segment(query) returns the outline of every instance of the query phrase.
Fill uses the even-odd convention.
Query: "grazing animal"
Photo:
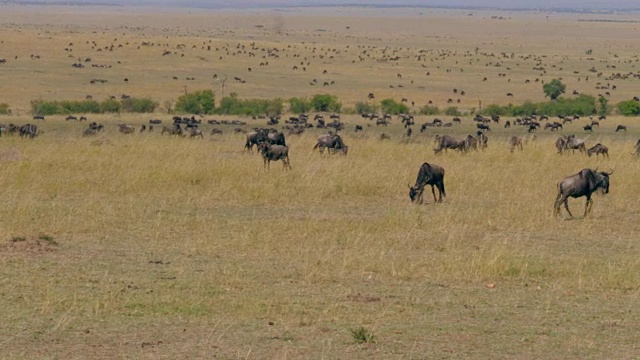
[[[459,139],[448,135],[438,136],[436,138],[438,145],[434,150],[435,155],[439,153],[444,149],[446,153],[448,149],[458,150],[462,152],[466,151],[467,147],[466,139]]]
[[[356,132],[363,131],[363,127],[360,125],[355,125],[355,129],[354,132]]]
[[[482,130],[491,131],[490,126],[486,124],[476,124],[477,128],[480,130]]]
[[[583,128],[585,132],[593,132],[593,130],[592,125],[585,125]]]
[[[572,150],[573,153],[576,149],[582,152],[586,152],[586,146],[584,140],[576,138],[575,135],[571,135],[566,138],[565,146],[565,150]]]
[[[610,184],[609,177],[613,172],[598,172],[597,170],[583,169],[579,173],[563,178],[558,184],[558,193],[554,205],[554,215],[559,215],[560,211],[560,207],[564,202],[564,206],[569,216],[573,218],[568,206],[568,197],[576,198],[586,196],[586,200],[584,216],[585,218],[590,211],[592,205],[591,194],[600,188],[603,194],[608,194]]]
[[[291,168],[288,152],[289,148],[287,146],[274,144],[270,144],[263,142],[257,145],[262,155],[264,162],[264,167],[268,169],[271,161],[276,161],[281,160],[283,163],[284,169]]]
[[[609,158],[608,152],[608,148],[602,144],[598,143],[586,151],[589,157],[593,154],[595,153],[596,157],[600,154]]]
[[[556,140],[555,145],[556,149],[557,149],[559,154],[563,154],[563,152],[565,149],[567,140],[563,137],[561,137]]]
[[[523,148],[523,142],[521,137],[516,136],[512,136],[510,140],[510,150],[512,153],[514,152],[516,148],[519,148],[522,152]]]
[[[224,132],[220,129],[214,128],[211,130],[211,135],[217,134],[221,134]]]
[[[508,119],[505,123],[504,128],[509,128],[511,127],[511,123]]]
[[[189,137],[191,138],[200,137],[202,140],[204,137],[202,131],[196,127],[192,127],[191,129],[190,127]]]
[[[135,128],[132,126],[124,124],[119,124],[118,126],[119,132],[123,133],[124,134],[132,134],[135,132]]]
[[[313,148],[313,150],[318,149],[322,155],[325,148],[329,149],[329,153],[339,152],[346,155],[348,151],[348,146],[345,145],[342,139],[339,135],[331,133],[325,134],[318,137],[317,142]]]
[[[21,138],[28,138],[32,139],[36,137],[38,134],[37,126],[32,124],[28,124],[21,126],[19,129],[19,134]]]
[[[480,148],[483,149],[487,148],[488,144],[488,138],[482,131],[478,131],[477,133],[477,137]]]
[[[431,185],[434,202],[442,203],[442,196],[446,196],[444,184],[444,180],[445,170],[440,166],[434,164],[424,163],[420,168],[415,184],[413,187],[409,185],[409,196],[412,202],[422,204],[423,202],[423,197],[424,187],[427,185]],[[436,200],[434,185],[438,188],[439,196]]]
[[[626,132],[627,131],[627,127],[624,125],[618,125],[615,131],[615,132],[624,131]]]

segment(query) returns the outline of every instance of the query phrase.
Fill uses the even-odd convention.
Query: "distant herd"
[[[584,216],[588,215],[592,205],[591,195],[599,189],[604,194],[609,192],[609,176],[613,173],[588,169],[584,169],[577,173],[562,179],[558,184],[558,192],[554,207],[554,214],[558,215],[563,204],[568,214],[573,217],[568,206],[568,198],[586,197]],[[268,169],[271,161],[282,161],[285,169],[292,169],[284,133],[272,128],[254,128],[250,133],[241,128],[235,128],[234,132],[242,132],[246,136],[244,150],[251,152],[256,145],[264,161],[264,167]],[[458,138],[448,135],[436,135],[434,153],[438,154],[448,150],[456,150],[463,153],[488,147],[488,139],[484,131],[491,131],[489,121],[499,122],[499,116],[488,118],[477,116],[473,119],[478,123],[476,136],[469,135],[464,138]],[[422,204],[425,185],[430,185],[435,202],[440,203],[446,194],[444,183],[445,170],[441,166],[425,162],[420,168],[414,186],[409,185],[409,197],[412,202]],[[314,119],[318,128],[332,128],[336,130],[319,136],[313,148],[323,154],[325,149],[331,154],[347,155],[349,148],[338,133],[344,126],[338,114],[331,115],[332,123],[326,124],[322,115],[318,114]],[[590,156],[594,154],[609,157],[608,148],[599,143],[589,148],[585,146],[585,140],[570,135],[559,137],[554,144],[559,154],[578,151]],[[204,137],[199,127],[201,121],[191,117],[173,116],[173,126],[163,126],[160,133],[181,137],[200,138]],[[0,136],[18,134],[23,138],[33,139],[40,134],[37,125],[29,123],[21,126],[0,124]],[[307,128],[315,126],[307,123],[308,117],[305,113],[297,117],[290,117],[283,129],[288,129],[290,134],[301,134]],[[528,117],[523,119],[516,119],[513,124],[525,126],[529,132],[535,131],[540,125],[537,118]],[[104,129],[104,125],[91,122],[83,132],[82,136],[94,136]],[[544,128],[552,131],[562,129],[563,124],[579,118],[561,117],[563,122],[547,122]],[[513,136],[509,140],[510,151],[523,150],[523,137]],[[364,117],[386,126],[391,119],[390,115],[378,116],[363,113]],[[139,132],[153,131],[153,125],[162,125],[162,120],[153,119],[139,127]],[[246,125],[246,122],[238,120],[209,120],[208,124]],[[413,116],[401,115],[400,119],[408,130],[406,136],[411,137],[411,130],[409,126],[414,124]],[[136,132],[136,127],[124,124],[118,124],[118,131],[123,134],[132,134]],[[431,126],[445,126],[439,118],[422,125],[421,132]],[[640,139],[634,146],[633,156],[640,157]],[[279,123],[280,117],[270,117],[266,125],[275,125]],[[70,115],[65,120],[87,121],[86,117],[77,117]],[[590,132],[594,126],[600,126],[596,120],[583,128]],[[627,131],[626,125],[618,125],[615,131]],[[222,130],[214,128],[210,135],[222,134]],[[33,120],[45,121],[44,116],[36,115]],[[355,132],[364,130],[361,125],[356,125]],[[460,118],[455,118],[448,126],[453,123],[460,123]],[[384,132],[379,139],[390,138]],[[511,127],[511,122],[507,121],[504,127]],[[546,116],[538,120],[549,120]],[[435,189],[439,192],[436,198]],[[606,120],[605,116],[598,120]]]

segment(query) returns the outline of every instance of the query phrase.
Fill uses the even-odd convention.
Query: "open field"
[[[477,131],[469,116],[458,126],[417,131],[420,124],[433,118],[417,116],[412,139],[406,140],[398,120],[382,129],[357,116],[343,116],[348,156],[322,156],[311,150],[322,130],[312,129],[299,136],[287,136],[293,170],[283,171],[278,161],[265,172],[259,155],[243,152],[244,136],[223,125],[222,136],[207,135],[212,126],[203,124],[205,140],[161,136],[157,126],[153,133],[119,134],[117,123],[144,124],[153,116],[170,122],[170,114],[88,115],[89,120],[104,124],[106,131],[88,139],[80,136],[86,125],[52,116],[37,124],[43,132],[33,140],[0,136],[0,359],[220,358],[399,358],[636,359],[640,351],[640,261],[638,243],[640,231],[640,160],[630,155],[640,136],[639,119],[610,116],[590,135],[581,131],[586,119],[567,125],[561,134],[578,134],[590,146],[599,142],[609,147],[609,160],[579,154],[557,155],[553,144],[559,134],[540,130],[533,135],[516,126],[509,129],[493,125],[486,151],[433,155],[434,134],[468,135]],[[615,65],[619,72],[637,71],[637,50],[632,48],[634,23],[583,23],[568,15],[477,12],[473,17],[461,12],[424,10],[424,15],[368,10],[354,16],[319,13],[253,13],[125,12],[116,8],[98,14],[94,9],[10,7],[10,13],[0,8],[0,59],[0,102],[11,103],[15,116],[0,117],[0,123],[30,123],[30,99],[80,99],[125,94],[172,102],[184,89],[221,88],[211,74],[229,77],[225,90],[246,97],[304,96],[326,91],[338,95],[348,107],[374,90],[377,99],[407,97],[422,106],[427,98],[444,108],[454,86],[467,92],[458,107],[469,110],[479,103],[542,100],[541,84],[523,84],[540,76],[518,55],[546,53],[547,80],[561,75],[569,87],[595,95],[595,75],[585,84],[587,68]],[[565,220],[551,216],[557,181],[586,167],[613,171],[609,195],[594,195],[593,213],[586,219]],[[407,183],[413,184],[420,165],[426,161],[444,166],[447,196],[443,204],[434,204],[427,188],[424,207],[409,204]],[[208,53],[199,46],[208,42],[231,49],[254,42],[281,49],[280,57],[261,68],[256,64],[266,59]],[[423,48],[458,53],[430,63],[431,78],[417,78],[424,70],[417,61],[379,62],[385,45],[407,54]],[[459,62],[478,45],[481,51],[517,53],[498,69],[484,66],[487,59],[469,65]],[[638,95],[639,79],[616,80],[611,103]],[[378,47],[363,65],[351,65],[358,45]],[[325,66],[337,84],[323,88],[308,86],[309,78],[322,78]],[[312,62],[306,74],[292,72],[295,51]],[[70,65],[79,57],[113,67],[73,69]],[[318,60],[312,48],[340,48],[341,56]],[[524,151],[509,152],[507,141],[512,134],[525,137]],[[375,336],[375,341],[358,343],[352,331],[361,327]],[[173,55],[162,57],[165,46],[137,46],[146,41],[168,43]],[[581,215],[585,200],[569,200],[574,215]],[[265,120],[245,119],[247,128],[264,125]],[[115,43],[114,51],[90,49],[94,40],[103,48]],[[89,78],[109,79],[104,85],[88,85]],[[593,47],[595,62],[585,59],[584,50]],[[614,133],[617,124],[627,124],[628,132]],[[505,78],[496,76],[508,66],[514,70]],[[233,75],[248,79],[246,83],[233,83]],[[355,124],[364,125],[363,133],[352,132]],[[507,90],[517,94],[515,99],[503,98]],[[73,43],[73,57],[63,49]],[[378,140],[383,131],[391,140]],[[448,74],[446,68],[464,68]],[[557,32],[560,40],[548,43]],[[497,14],[508,20],[490,19]]]

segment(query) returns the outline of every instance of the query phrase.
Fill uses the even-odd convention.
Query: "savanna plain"
[[[367,358],[637,359],[640,353],[640,201],[640,160],[631,155],[640,135],[639,119],[611,113],[589,134],[581,128],[591,121],[586,116],[556,132],[540,130],[530,134],[522,127],[492,123],[487,150],[433,154],[435,134],[465,136],[477,130],[471,114],[486,105],[544,101],[542,82],[561,77],[568,91],[607,97],[612,104],[640,95],[640,78],[615,76],[638,72],[637,23],[632,15],[416,9],[323,8],[230,11],[0,5],[0,103],[10,104],[13,114],[0,116],[0,123],[36,123],[41,133],[33,139],[0,136],[0,359],[20,359]],[[169,125],[172,105],[182,93],[211,88],[218,100],[234,91],[241,98],[309,97],[323,92],[337,95],[346,110],[356,103],[406,98],[413,112],[430,102],[442,109],[455,105],[463,114],[461,124],[419,132],[419,125],[436,117],[419,114],[410,139],[396,116],[386,128],[354,114],[343,114],[341,136],[349,147],[348,155],[321,155],[311,149],[325,128],[287,136],[292,168],[285,171],[278,161],[265,171],[260,154],[244,151],[245,134],[233,132],[234,126],[216,125],[224,133],[210,136],[209,118],[245,121],[244,129],[266,126],[266,120],[214,115],[202,116],[204,140],[163,135],[158,131],[120,134],[116,124],[141,125],[156,117]],[[95,137],[82,137],[86,125],[59,115],[33,122],[30,101],[118,98],[122,95],[155,99],[160,105],[154,114],[79,114],[106,127]],[[552,216],[558,181],[587,167],[613,171],[609,195],[594,194],[593,212],[587,217]],[[443,204],[435,204],[427,187],[424,206],[409,203],[407,183],[412,185],[423,162],[444,166],[446,194]],[[601,142],[609,148],[609,158],[557,152],[553,144],[560,135],[575,134],[591,146]],[[509,151],[510,136],[523,136],[524,150]],[[575,216],[583,214],[584,198],[568,202]],[[627,132],[614,132],[619,124],[628,126]]]

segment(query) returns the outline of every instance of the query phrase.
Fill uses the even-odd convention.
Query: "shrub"
[[[461,114],[457,107],[451,106],[451,107],[446,108],[444,114],[450,116],[460,116]]]
[[[4,103],[0,103],[0,115],[7,115],[11,114],[11,110],[8,104]]]
[[[328,94],[318,94],[313,96],[310,102],[313,109],[318,112],[340,112],[342,105],[338,100],[336,96]]]
[[[277,115],[282,113],[283,109],[283,101],[279,98],[270,100],[258,99],[240,99],[237,97],[237,93],[231,93],[229,97],[224,97],[221,101],[216,113],[220,114],[241,115],[255,116],[260,115]]]
[[[426,105],[422,107],[421,107],[419,111],[419,114],[422,115],[438,115],[440,112],[439,108],[435,106],[430,105]]]
[[[195,114],[212,114],[215,109],[215,98],[212,90],[200,90],[202,91],[197,91],[180,96],[177,101],[175,107],[175,112]]]
[[[549,97],[552,101],[557,99],[561,95],[565,92],[566,86],[558,79],[554,79],[549,82],[543,85],[543,93],[544,91],[546,97]]]
[[[306,113],[310,111],[312,107],[310,101],[305,98],[301,98],[293,97],[288,100],[289,106],[289,110],[291,113],[295,113],[299,114]]]
[[[122,108],[125,112],[144,113],[150,113],[154,111],[157,107],[158,103],[149,99],[143,98],[129,98],[121,100],[121,104]]]
[[[101,112],[106,113],[120,113],[122,110],[122,105],[119,100],[111,99],[106,99],[100,103],[100,108]]]
[[[624,101],[617,104],[617,107],[621,114],[625,116],[636,116],[640,115],[640,102],[633,100],[627,100],[629,101]]]
[[[409,108],[405,105],[394,100],[390,98],[381,101],[381,108],[384,113],[395,114],[393,115],[401,114],[405,114],[409,112]]]
[[[355,107],[355,112],[358,114],[362,114],[375,113],[377,112],[379,107],[375,104],[371,104],[367,102],[356,102]]]

